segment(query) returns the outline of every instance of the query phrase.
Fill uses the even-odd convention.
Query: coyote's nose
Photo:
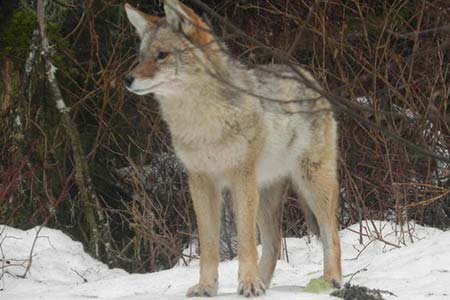
[[[134,80],[134,77],[130,75],[126,75],[123,80],[124,80],[125,85],[126,87],[130,87],[132,84]]]

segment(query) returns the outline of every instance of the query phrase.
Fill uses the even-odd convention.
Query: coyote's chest
[[[176,154],[190,172],[198,172],[219,175],[252,160],[256,160],[257,153],[260,152],[262,140],[264,136],[262,126],[262,116],[258,107],[246,106],[242,105],[239,109],[222,104],[218,98],[215,103],[207,106],[208,102],[196,105],[194,110],[189,105],[184,112],[179,109],[164,112],[165,119],[169,126]]]
[[[248,146],[238,139],[235,139],[227,143],[208,144],[200,145],[194,148],[174,143],[176,154],[190,172],[196,172],[219,175],[242,164],[246,159],[248,152]]]

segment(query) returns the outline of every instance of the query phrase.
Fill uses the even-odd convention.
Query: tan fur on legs
[[[312,212],[319,226],[320,236],[323,245],[324,257],[324,277],[335,286],[340,286],[342,280],[340,240],[338,234],[337,221],[336,217],[338,206],[338,186],[337,175],[335,166],[334,155],[327,156],[322,152],[320,156],[316,154],[312,154],[308,157],[301,160],[303,174],[298,175],[296,187],[298,189],[298,193],[302,195],[307,206]]]
[[[258,273],[266,288],[268,288],[270,284],[277,261],[279,257],[281,242],[281,221],[283,204],[282,195],[285,186],[284,182],[285,181],[273,184],[269,187],[264,188],[260,192],[260,201],[257,218],[257,222],[261,237],[262,253],[258,266]]]
[[[190,174],[189,179],[189,185],[196,215],[200,242],[200,279],[199,283],[190,288],[187,293],[187,297],[198,296],[213,296],[217,294],[218,286],[218,276],[219,250],[220,210],[220,199],[216,187],[209,177],[202,174]]]
[[[238,243],[239,271],[239,280],[238,293],[247,297],[261,295],[265,293],[265,287],[261,280],[258,278],[257,265],[256,234],[256,219],[259,202],[258,190],[257,189],[255,169],[253,165],[238,168],[238,170],[232,171],[231,186],[231,191],[234,209],[237,221]]]

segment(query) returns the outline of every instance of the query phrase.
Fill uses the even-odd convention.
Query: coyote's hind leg
[[[276,183],[269,187],[265,188],[260,191],[260,200],[257,218],[257,222],[261,237],[262,251],[262,255],[259,261],[258,268],[259,275],[267,289],[270,284],[277,261],[279,256],[281,243],[281,232],[282,200],[282,196],[284,185],[283,183]]]
[[[338,199],[338,185],[336,167],[336,162],[331,160],[319,160],[313,157],[303,159],[300,164],[299,172],[293,177],[294,185],[303,201],[303,206],[307,206],[310,210],[316,219],[321,240],[323,245],[324,259],[324,278],[337,287],[340,286],[342,280],[340,240],[338,233],[337,221]],[[310,219],[310,223],[315,224]]]

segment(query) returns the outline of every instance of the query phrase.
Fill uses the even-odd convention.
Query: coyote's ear
[[[146,30],[153,25],[157,23],[161,18],[157,16],[147,15],[149,14],[144,13],[130,5],[131,4],[126,3],[125,5],[125,9],[127,16],[129,20],[135,28],[138,35],[142,38]]]
[[[190,41],[199,46],[207,47],[209,43],[213,40],[213,37],[210,30],[208,26],[192,9],[181,3],[177,0],[164,0],[164,9],[166,16],[167,21],[170,26],[175,30],[183,33]]]

